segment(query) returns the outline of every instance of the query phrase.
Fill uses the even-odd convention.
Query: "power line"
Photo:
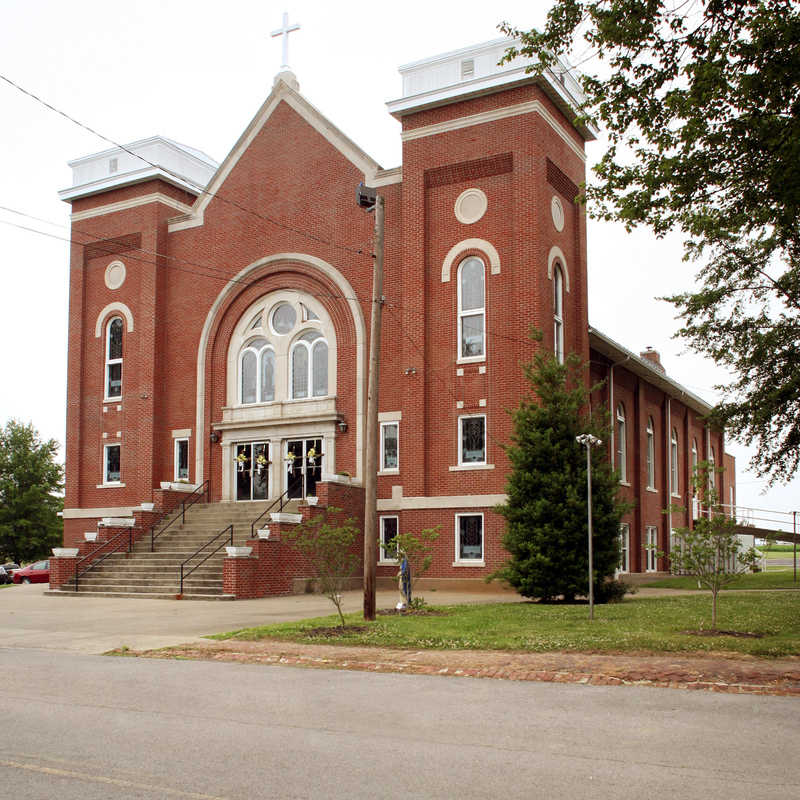
[[[247,286],[255,284],[258,280],[238,279],[230,276],[230,270],[199,262],[195,262],[178,257],[139,247],[126,251],[125,258],[148,264],[154,264],[157,257],[173,262],[179,262],[195,268],[193,269],[183,268],[174,263],[165,265],[167,268],[220,281],[224,283],[237,283]],[[107,248],[103,248],[104,237],[58,223],[6,206],[0,205],[1,210],[34,220],[84,236],[93,241],[82,242],[70,237],[61,236],[7,220],[0,219],[0,224],[66,242],[70,244],[75,243],[81,245],[91,244],[110,255],[117,255],[119,251],[110,244]],[[362,297],[319,293],[314,296],[368,302]],[[133,252],[141,252],[154,258],[136,257]],[[214,274],[197,270],[206,270]]]
[[[350,253],[360,255],[372,255],[365,254],[363,249],[352,248],[315,235],[278,221],[268,216],[242,205],[219,194],[211,191],[192,180],[148,159],[91,127],[51,104],[4,75],[0,73],[0,79],[19,91],[45,107],[95,136],[131,155],[154,168],[160,170],[182,182],[188,183],[195,187],[199,193],[219,200],[255,217],[285,230],[295,233],[315,242],[332,246]]]

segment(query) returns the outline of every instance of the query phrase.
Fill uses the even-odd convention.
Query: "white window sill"
[[[452,567],[484,567],[485,563],[483,559],[476,559],[472,560],[458,560],[453,562]]]
[[[464,465],[450,466],[448,471],[459,471],[482,470],[491,470],[495,469],[495,464],[462,464]]]
[[[468,357],[462,357],[457,359],[456,363],[468,365],[469,364],[477,364],[482,363],[486,361],[486,355],[480,355],[482,356]]]
[[[104,404],[121,403],[122,401],[122,396],[118,396],[120,397],[104,397],[103,402]]]
[[[630,487],[631,485],[629,482],[624,480],[620,480],[619,483],[619,485],[627,487]]]
[[[672,492],[671,497],[678,499],[682,498],[681,497],[681,495],[677,493],[673,493]]]
[[[388,475],[398,475],[400,472],[399,468],[394,468],[390,469],[381,470],[377,473],[379,476]]]
[[[399,562],[396,560],[380,560],[377,562],[377,566],[398,566]]]
[[[656,494],[658,494],[658,490],[655,488],[648,486],[647,488],[646,486],[646,491]]]
[[[104,483],[96,485],[96,489],[109,488],[122,488],[126,486],[126,484],[122,482],[107,482],[109,483]]]

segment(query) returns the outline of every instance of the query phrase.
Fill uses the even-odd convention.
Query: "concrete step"
[[[80,581],[78,591],[87,591],[136,594],[143,593],[169,594],[176,595],[179,590],[179,582],[149,582],[140,584],[134,583],[91,583]],[[222,581],[215,585],[205,583],[194,585],[190,582],[184,581],[184,594],[195,593],[214,595],[222,593]],[[73,588],[66,585],[65,590],[69,590]]]
[[[88,597],[122,597],[136,599],[176,599],[176,593],[128,593],[112,591],[108,592],[98,591],[85,591],[81,590],[77,592],[61,589],[53,589],[44,591],[45,595],[55,596]],[[234,601],[236,596],[228,594],[196,594],[184,593],[182,600],[189,600]]]
[[[273,501],[259,501],[250,503],[210,503],[196,504],[187,509],[183,521],[175,511],[158,524],[152,552],[150,535],[146,533],[135,542],[131,553],[119,552],[110,555],[79,578],[79,595],[173,597],[178,590],[181,564],[188,561],[187,568],[197,567],[185,581],[184,588],[187,597],[228,598],[222,594],[222,568],[229,540],[222,536],[216,541],[210,541],[232,523],[234,532],[233,541],[236,546],[243,546],[250,540],[251,523],[271,508]],[[286,513],[299,513],[300,500],[285,504],[282,510]],[[271,521],[266,515],[257,525],[262,527]],[[68,584],[63,590],[66,594],[71,592]]]

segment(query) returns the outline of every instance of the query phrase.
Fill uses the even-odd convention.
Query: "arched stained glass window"
[[[106,369],[105,392],[106,398],[117,398],[121,397],[123,354],[123,320],[119,317],[114,317],[108,323],[106,341]]]

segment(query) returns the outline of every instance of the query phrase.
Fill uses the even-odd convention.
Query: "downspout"
[[[667,445],[667,503],[666,507],[667,523],[667,533],[666,542],[667,552],[671,551],[672,537],[672,516],[671,505],[673,492],[672,477],[672,455],[671,442],[672,436],[671,413],[671,397],[667,394],[667,429],[666,433]]]

